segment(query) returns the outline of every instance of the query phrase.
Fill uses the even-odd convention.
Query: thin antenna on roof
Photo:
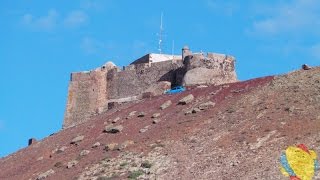
[[[159,48],[158,49],[160,54],[162,54],[162,43],[163,29],[163,13],[162,11],[161,16],[160,28],[159,37]]]

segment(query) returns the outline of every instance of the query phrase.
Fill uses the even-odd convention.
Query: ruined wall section
[[[68,94],[67,103],[63,127],[64,128],[72,126],[78,124],[87,120],[91,117],[103,111],[107,108],[107,103],[108,97],[106,76],[107,70],[101,69],[90,71],[86,72],[72,73],[68,89]]]
[[[133,96],[139,96],[152,85],[160,81],[168,81],[174,84],[178,82],[176,71],[184,66],[181,60],[176,60],[174,61],[168,61],[153,63],[146,63],[131,65],[124,70],[120,72],[113,70],[108,72],[107,76],[109,99],[115,99]]]
[[[222,54],[212,53],[208,53],[206,57],[203,53],[199,53],[186,56],[184,60],[184,64],[187,72],[183,79],[183,84],[187,86],[197,85],[201,84],[205,84],[209,85],[212,84],[216,85],[235,82],[237,81],[237,78],[235,70],[235,59],[233,56]]]
[[[159,91],[150,92],[150,87],[160,87],[160,90],[166,88],[167,84],[171,84],[171,87],[179,85],[191,86],[204,84],[211,85],[216,85],[235,82],[237,81],[235,69],[235,58],[231,56],[222,54],[208,53],[206,56],[201,53],[192,53],[188,47],[184,47],[182,53],[183,60],[176,59],[151,63],[150,58],[148,63],[141,63],[131,64],[125,67],[121,70],[111,62],[108,62],[103,66],[91,71],[86,72],[72,73],[68,91],[67,106],[63,126],[65,128],[85,122],[93,116],[98,114],[108,109],[108,103],[121,103],[130,101],[140,99],[149,93],[159,94]]]

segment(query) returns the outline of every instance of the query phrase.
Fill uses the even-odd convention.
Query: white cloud
[[[106,10],[106,8],[109,8],[114,5],[113,4],[112,0],[82,0],[80,4],[80,8],[83,9],[88,10],[92,10],[96,11],[101,12]]]
[[[84,0],[86,1],[82,1],[81,6],[82,8],[87,9],[100,9],[102,7],[101,3],[97,2],[99,1],[88,0]]]
[[[238,1],[232,2],[233,1],[216,0],[206,0],[206,4],[208,8],[215,12],[228,16],[233,16],[238,9],[239,8],[237,2],[238,4]]]
[[[84,37],[82,40],[80,45],[82,50],[87,54],[97,54],[107,50],[110,49],[114,48],[114,44],[110,42],[108,43],[102,42],[93,38],[89,37]]]
[[[59,15],[59,13],[54,9],[52,9],[47,12],[47,15],[41,16],[35,16],[29,13],[24,14],[21,19],[22,24],[27,27],[34,30],[48,31],[52,31],[53,30],[64,26],[68,28],[73,27],[78,27],[82,25],[87,23],[89,19],[89,16],[83,11],[78,10],[74,10],[68,13],[67,15],[63,16]]]
[[[58,17],[59,15],[57,11],[53,9],[52,9],[48,11],[47,15],[43,16],[36,17],[31,14],[28,13],[23,15],[22,18],[22,23],[27,26],[34,29],[41,30],[50,30],[54,29],[57,25],[58,21]]]
[[[79,26],[86,23],[88,20],[88,16],[85,12],[77,10],[78,11],[74,11],[70,12],[64,20],[64,22],[65,26],[70,27],[74,27]]]
[[[275,5],[271,6],[263,7],[258,7],[258,10],[254,10],[258,14],[259,19],[257,19],[253,22],[252,26],[249,30],[250,33],[261,35],[268,35],[289,34],[287,33],[294,34],[304,33],[315,34],[319,34],[318,29],[320,28],[320,24],[319,20],[320,16],[320,1],[316,0],[294,0],[289,3],[279,3]],[[259,13],[259,9],[262,11]]]
[[[23,23],[27,25],[30,25],[33,21],[33,16],[30,14],[25,14],[24,16],[23,14],[22,21]]]

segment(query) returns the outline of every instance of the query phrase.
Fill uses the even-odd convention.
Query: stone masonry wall
[[[69,127],[80,123],[85,121],[94,115],[99,113],[105,110],[107,102],[107,85],[106,76],[107,70],[95,70],[95,71],[75,73],[71,73],[71,78],[68,89],[68,93],[67,106],[64,119],[63,128]]]
[[[235,58],[232,56],[221,54],[209,53],[205,56],[201,53],[197,54],[187,55],[184,60],[184,64],[187,71],[183,78],[183,85],[188,86],[198,85],[203,84],[209,85],[213,84],[216,85],[235,82],[237,81],[237,77],[235,71]]]
[[[126,67],[121,70],[111,62],[109,62],[102,66],[94,70],[86,72],[72,73],[68,91],[68,95],[67,104],[63,126],[64,129],[83,122],[98,114],[107,110],[109,102],[115,102],[142,98],[142,94],[150,87],[162,81],[170,82],[172,86],[181,85],[192,86],[200,84],[220,84],[229,83],[237,81],[234,64],[236,59],[231,56],[221,54],[209,53],[205,56],[201,53],[192,53],[187,47],[183,49],[184,61],[180,60],[172,60],[154,63],[146,63],[132,64]]]
[[[182,60],[174,62],[170,61],[166,61],[157,63],[148,64],[137,64],[134,69],[118,72],[114,70],[108,72],[107,76],[108,86],[109,99],[116,99],[126,97],[142,95],[140,94],[153,84],[159,81],[168,81],[176,83],[176,70],[183,66]]]

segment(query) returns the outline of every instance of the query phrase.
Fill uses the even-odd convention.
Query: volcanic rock
[[[112,134],[117,133],[118,133],[122,131],[123,130],[123,126],[121,125],[116,126],[112,125],[109,125],[105,127],[104,132],[109,133],[114,133]]]
[[[78,136],[73,139],[72,138],[71,144],[77,144],[83,140],[85,138],[83,137],[85,136],[82,135]]]
[[[179,100],[178,104],[183,105],[185,105],[193,101],[194,100],[194,96],[191,94],[188,95],[183,98]]]
[[[163,110],[167,108],[172,105],[172,104],[171,100],[169,100],[167,101],[160,106],[160,109]]]

